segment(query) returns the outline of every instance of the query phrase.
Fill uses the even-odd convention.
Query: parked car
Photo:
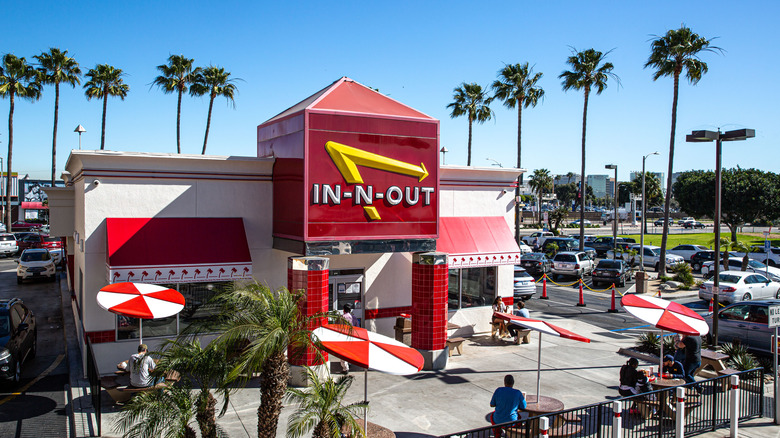
[[[42,225],[38,223],[30,223],[21,221],[17,221],[12,223],[12,230],[25,231],[29,231],[39,229]]]
[[[567,237],[548,237],[545,241],[541,248],[541,252],[550,253],[553,243],[558,247],[557,252],[566,251],[575,251],[579,249],[579,243],[578,239]]]
[[[44,234],[30,233],[22,239],[22,241],[19,246],[21,250],[32,248],[45,248],[50,250],[62,248],[62,239],[59,237],[46,235]]]
[[[688,229],[694,229],[699,228],[704,230],[705,226],[702,222],[696,221],[687,221],[682,223],[683,228]]]
[[[644,251],[641,258],[645,267],[651,267],[657,271],[659,270],[660,264],[660,247],[648,245],[644,245]],[[678,255],[667,253],[666,256],[665,263],[667,267],[671,267],[679,263],[684,263],[684,259]],[[635,244],[628,247],[638,252],[634,258],[637,261],[641,259],[639,254],[641,245]],[[633,257],[627,252],[623,252],[623,260],[629,261]]]
[[[0,233],[5,233],[7,232],[7,228],[5,224],[2,222],[0,222]]]
[[[615,244],[613,244],[613,237],[609,236],[605,236],[603,237],[599,237],[593,240],[589,245],[594,248],[597,254],[602,257],[606,255],[608,251],[612,250],[616,246],[621,246],[620,243],[627,244],[631,244],[635,243],[635,239],[631,238],[619,237],[618,236]]]
[[[515,265],[514,270],[514,300],[523,300],[531,298],[536,293],[536,288],[535,279],[523,268],[521,266]]]
[[[52,282],[56,280],[56,267],[53,258],[47,249],[40,248],[24,250],[17,262],[17,283],[21,284],[24,280],[33,279],[46,278]]]
[[[678,225],[682,225],[687,222],[693,222],[696,220],[692,217],[684,217],[680,219],[677,221]]]
[[[705,251],[709,249],[702,245],[681,244],[671,249],[667,250],[667,253],[675,254],[681,256],[686,262],[690,261],[692,255],[700,251]]]
[[[712,261],[715,254],[715,250],[703,250],[695,253],[691,256],[690,263],[693,271],[700,271],[704,262]],[[735,253],[729,252],[729,256],[735,256]]]
[[[553,258],[552,268],[553,278],[560,275],[567,276],[574,276],[581,279],[584,275],[592,273],[594,266],[593,260],[584,252],[568,251],[560,252]]]
[[[658,218],[657,220],[652,223],[656,226],[663,226],[665,221],[665,218]],[[673,219],[671,222],[670,220],[670,225],[673,224]]]
[[[521,241],[519,245],[518,246],[520,250],[520,254],[525,254],[533,252],[533,251],[530,246],[527,245]]]
[[[537,231],[528,236],[524,236],[521,240],[529,246],[533,248],[536,243],[540,248],[544,244],[545,240],[550,237],[555,237],[554,233],[547,231]]]
[[[528,273],[539,275],[551,272],[551,260],[544,253],[534,252],[532,253],[524,254],[521,258],[521,265]]]
[[[745,271],[759,273],[766,276],[771,280],[776,282],[780,282],[780,268],[774,267],[769,267],[755,260],[749,260]],[[741,257],[729,257],[728,264],[729,270],[741,271],[743,258]],[[701,269],[701,274],[706,278],[710,276],[714,271],[714,261],[704,262]],[[721,268],[723,268],[723,263],[721,259]]]
[[[748,255],[749,258],[769,265],[770,266],[780,266],[780,248],[771,247],[768,252],[763,246],[752,246]],[[743,257],[745,253],[738,252],[734,254],[740,257]]]
[[[588,226],[591,225],[591,221],[587,220],[589,219],[584,219],[583,222],[584,226]],[[580,220],[578,219],[570,223],[573,225],[579,226],[580,222]]]
[[[594,286],[598,286],[600,283],[613,284],[620,287],[624,287],[629,277],[629,271],[627,263],[623,259],[611,260],[604,259],[599,261],[592,274],[592,282]]]
[[[6,256],[15,255],[18,250],[18,245],[15,237],[13,234],[5,233],[0,235],[0,254]]]
[[[768,327],[768,307],[780,305],[780,300],[769,299],[767,300],[757,300],[746,302],[737,302],[721,309],[718,314],[718,339],[720,343],[731,342],[736,342],[747,347],[751,351],[767,355],[771,354],[771,340],[775,329]],[[713,314],[709,314],[704,317],[712,332],[712,320]]]
[[[780,283],[774,282],[770,280],[762,274],[745,271],[730,271],[719,272],[719,302],[733,303],[739,301],[748,301],[753,299],[776,298],[780,298]],[[699,289],[699,298],[706,301],[710,301],[713,296],[712,289],[714,284],[713,280],[708,280],[701,285]]]
[[[37,347],[37,328],[33,312],[19,298],[0,299],[0,379],[18,384],[21,378],[21,372],[23,363],[36,355]]]
[[[29,232],[24,235],[21,239],[17,238],[19,252],[32,248],[36,248],[42,241],[41,234]]]

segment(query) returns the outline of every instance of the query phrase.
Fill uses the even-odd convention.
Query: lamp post
[[[614,169],[615,173],[614,184],[614,201],[613,224],[613,259],[617,258],[616,257],[616,245],[617,231],[618,209],[618,187],[617,168],[617,164],[609,164],[605,165],[605,169]]]
[[[645,169],[645,161],[649,156],[654,155],[659,155],[658,151],[643,156],[642,165],[642,212],[641,217],[642,223],[640,237],[640,266],[642,271],[646,270],[643,263],[644,243],[644,236],[647,231],[646,229],[647,225],[646,220],[646,204],[645,181],[646,174]]]
[[[715,244],[715,260],[713,264],[714,272],[712,292],[713,294],[713,323],[712,334],[714,346],[718,346],[718,325],[719,303],[719,269],[721,261],[720,256],[720,236],[721,214],[721,145],[723,141],[737,141],[755,137],[755,129],[744,129],[729,131],[722,133],[719,128],[718,132],[705,130],[695,131],[685,137],[687,142],[709,142],[714,140],[716,144],[716,154],[715,177],[716,178],[714,224],[715,232],[714,236]]]
[[[79,150],[81,150],[81,134],[85,132],[86,132],[86,130],[83,126],[79,124],[74,130],[75,133],[76,131],[79,135]]]

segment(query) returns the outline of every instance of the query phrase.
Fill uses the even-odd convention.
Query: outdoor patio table
[[[549,414],[555,413],[564,410],[564,403],[557,399],[547,396],[527,395],[526,398],[527,405],[526,410],[531,417],[533,416]],[[553,423],[550,427],[557,427],[562,420],[559,415],[551,419]]]
[[[658,390],[683,385],[686,383],[684,379],[678,378],[671,379],[665,378],[658,378],[651,382],[654,389]]]
[[[707,349],[703,349],[701,352],[701,364],[699,368],[694,372],[694,375],[698,375],[700,371],[704,369],[708,366],[712,368],[714,371],[716,373],[723,370],[727,368],[724,361],[728,360],[730,356],[726,354],[711,350]]]

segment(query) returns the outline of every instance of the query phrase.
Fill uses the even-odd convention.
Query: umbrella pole
[[[367,366],[364,370],[364,402],[367,402],[367,391],[368,387],[367,383],[368,379],[368,368]],[[367,405],[364,409],[364,436],[368,437],[367,430],[367,426],[368,420],[367,422],[368,412],[368,407]]]
[[[143,319],[139,318],[139,345],[144,343],[143,342],[142,327],[142,323]]]
[[[664,347],[664,332],[662,328],[660,338],[660,357],[659,374],[659,378],[663,373],[663,367]]]
[[[540,392],[540,375],[541,353],[541,347],[542,333],[540,330],[539,335],[538,355],[537,368],[537,402],[541,401],[540,400],[541,393]]]

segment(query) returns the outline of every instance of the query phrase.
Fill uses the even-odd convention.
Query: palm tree
[[[220,67],[211,66],[204,69],[196,75],[193,83],[190,88],[190,94],[196,96],[209,95],[209,105],[208,114],[203,146],[202,154],[205,155],[212,114],[213,103],[216,97],[224,96],[228,102],[235,108],[234,97],[237,89],[234,83],[236,79],[230,79],[231,73],[225,71],[225,69]]]
[[[196,433],[190,424],[192,420],[193,404],[189,386],[182,384],[178,384],[161,390],[145,391],[139,392],[123,407],[121,416],[117,419],[113,429],[128,438],[155,438],[159,437],[172,438],[196,438]]]
[[[217,401],[210,390],[215,387],[223,396],[223,404],[220,416],[226,411],[229,402],[230,390],[228,377],[231,365],[226,357],[225,350],[217,349],[212,346],[203,348],[198,339],[180,339],[173,341],[166,341],[160,360],[155,369],[155,374],[163,375],[170,370],[178,371],[182,377],[182,381],[189,386],[201,388],[194,401],[195,416],[201,432],[201,436],[205,438],[216,438],[218,434],[215,409]]]
[[[306,374],[310,383],[309,387],[304,389],[294,388],[288,388],[285,401],[289,403],[295,403],[299,405],[298,410],[288,418],[287,436],[291,438],[298,438],[306,434],[313,429],[313,438],[337,438],[341,436],[342,427],[346,425],[350,431],[356,431],[359,436],[365,436],[364,430],[357,420],[361,410],[369,407],[366,401],[343,406],[342,401],[353,381],[353,376],[341,376],[335,380],[330,377],[323,379],[310,367],[306,367]]]
[[[539,223],[542,224],[542,214],[541,210],[543,194],[552,190],[553,185],[552,178],[548,169],[535,169],[529,184],[533,192],[537,193],[538,199]]]
[[[24,57],[19,58],[12,54],[6,54],[3,58],[0,67],[0,96],[9,98],[10,104],[8,123],[8,150],[6,163],[7,167],[5,197],[6,224],[7,230],[11,231],[11,182],[13,139],[13,120],[15,105],[15,98],[26,99],[34,101],[40,98],[42,88],[37,71],[27,63]]]
[[[603,53],[592,48],[578,52],[572,48],[572,55],[566,60],[572,70],[562,72],[559,76],[562,81],[563,90],[567,91],[571,89],[584,91],[584,101],[582,123],[581,156],[581,170],[580,199],[584,205],[586,189],[585,163],[587,110],[591,89],[595,88],[596,94],[601,94],[607,86],[607,79],[612,78],[619,83],[619,78],[612,71],[614,67],[612,63],[604,61],[609,52]],[[580,219],[579,248],[581,252],[584,248],[584,207],[580,207]]]
[[[84,84],[85,94],[88,100],[95,98],[103,98],[101,142],[100,150],[104,150],[105,146],[105,133],[106,121],[107,99],[109,96],[118,97],[122,100],[126,97],[129,90],[129,85],[125,84],[122,78],[124,75],[123,71],[107,64],[101,64],[85,73],[89,80]]]
[[[734,241],[730,243],[731,250],[737,252],[743,252],[744,254],[741,267],[741,271],[746,271],[749,264],[750,259],[749,254],[751,250],[750,246],[749,246],[743,242],[738,241]]]
[[[275,292],[257,282],[235,286],[233,290],[218,295],[214,300],[221,305],[220,317],[216,322],[224,331],[214,342],[215,348],[239,352],[234,366],[228,378],[232,380],[241,376],[251,376],[259,370],[261,377],[261,402],[258,408],[258,438],[274,438],[282,406],[282,402],[290,375],[286,354],[289,346],[292,353],[299,354],[309,350],[318,356],[318,350],[314,348],[310,336],[310,329],[328,315],[304,316],[297,306],[302,297],[283,288]]]
[[[669,30],[664,36],[655,38],[651,44],[651,54],[644,67],[654,67],[653,81],[665,76],[673,76],[673,96],[670,141],[670,147],[664,208],[664,217],[669,218],[672,189],[672,179],[676,126],[679,84],[680,74],[684,71],[690,83],[695,86],[708,70],[707,64],[699,59],[699,54],[705,52],[722,51],[722,49],[711,45],[711,41],[692,32],[690,28],[683,26],[678,29]],[[668,221],[664,221],[660,258],[659,275],[665,275],[665,260],[668,232]]]
[[[194,59],[187,58],[182,55],[171,55],[168,59],[168,64],[159,65],[157,68],[162,74],[153,80],[153,84],[161,88],[165,94],[176,92],[178,96],[177,105],[177,153],[181,154],[180,131],[181,105],[183,93],[187,91],[189,85],[192,84],[201,69],[197,68],[193,69],[193,65]]]
[[[446,107],[451,109],[451,118],[467,115],[469,124],[468,139],[468,147],[467,166],[471,165],[472,128],[473,122],[483,123],[493,117],[493,111],[489,108],[492,98],[487,96],[487,94],[480,85],[473,83],[468,84],[464,82],[459,87],[454,89],[453,102]]]
[[[523,108],[535,107],[544,95],[544,90],[536,85],[543,75],[542,73],[533,74],[533,69],[527,62],[523,64],[506,65],[499,73],[499,78],[493,82],[494,97],[503,101],[508,108],[517,108],[518,119],[517,130],[517,168],[521,168],[521,142],[522,112]],[[519,203],[515,203],[515,239],[519,244],[520,240],[519,230],[520,226],[520,208]],[[524,181],[521,173],[518,178],[518,184],[515,191],[516,199],[520,194],[520,187]]]
[[[68,50],[62,51],[58,48],[50,48],[49,52],[45,52],[35,57],[40,64],[41,78],[43,84],[54,84],[55,88],[54,123],[53,129],[52,152],[52,164],[51,183],[54,187],[56,175],[56,160],[57,140],[58,118],[60,87],[60,83],[67,84],[74,88],[76,84],[80,84],[80,79],[81,71],[78,64],[74,58],[68,56]]]

